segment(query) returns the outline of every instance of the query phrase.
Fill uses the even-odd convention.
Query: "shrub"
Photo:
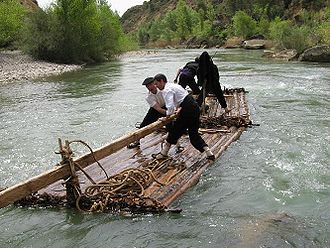
[[[25,50],[35,57],[51,61],[69,63],[95,62],[102,61],[116,54],[134,47],[134,40],[124,35],[119,19],[119,16],[112,11],[105,1],[101,0],[57,0],[46,12],[38,11],[30,15],[30,19],[27,23],[24,34],[23,44],[25,44]]]
[[[20,5],[19,1],[13,0],[1,0],[0,5],[0,47],[10,46],[13,42],[17,40],[20,33],[21,29],[23,26],[23,20],[25,15],[25,11],[21,4]]]
[[[270,23],[269,31],[270,31],[269,35],[271,39],[275,41],[280,48],[285,48],[285,47],[283,43],[284,39],[290,35],[291,28],[290,30],[291,23],[288,21],[281,20],[279,17],[276,17],[275,20]]]
[[[305,26],[301,26],[299,27],[295,26],[291,26],[289,35],[285,36],[283,39],[283,44],[285,48],[290,49],[294,49],[299,53],[301,53],[306,49],[312,45],[309,38],[310,36],[311,31],[309,27]]]
[[[247,38],[255,34],[256,34],[257,26],[256,21],[253,19],[243,11],[237,11],[232,19],[233,19],[233,26],[235,34],[235,35],[239,36],[243,38]]]

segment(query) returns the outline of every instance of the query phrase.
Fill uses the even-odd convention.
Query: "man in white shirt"
[[[198,150],[202,152],[206,151],[207,159],[214,160],[216,159],[212,152],[207,145],[198,132],[200,120],[200,109],[198,104],[191,95],[188,94],[187,90],[183,89],[180,85],[171,83],[167,83],[167,77],[163,74],[158,74],[154,78],[155,80],[155,84],[159,90],[161,90],[165,102],[166,110],[166,116],[170,116],[174,113],[178,113],[178,116],[172,128],[170,129],[164,145],[160,153],[153,156],[158,159],[164,158],[168,156],[168,152],[171,146],[177,143],[178,139],[184,134],[187,129],[191,144]]]
[[[146,100],[150,107],[147,113],[139,127],[140,128],[142,128],[156,121],[161,117],[165,117],[166,115],[165,103],[161,92],[156,86],[154,82],[154,78],[152,77],[148,77],[143,81],[142,85],[145,85],[148,90],[149,90]],[[128,145],[127,148],[131,149],[140,145],[140,144],[139,140]]]

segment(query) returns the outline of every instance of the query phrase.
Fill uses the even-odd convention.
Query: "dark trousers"
[[[181,85],[185,90],[186,86],[189,86],[193,92],[194,95],[198,95],[201,92],[194,78],[194,77],[189,76],[181,73],[179,79],[179,85]]]
[[[222,91],[220,84],[216,82],[208,83],[207,81],[206,85],[205,94],[206,97],[208,93],[214,93],[217,98],[222,108],[226,108],[227,106],[227,104]],[[201,92],[197,99],[198,105],[201,106],[204,100],[203,97],[203,87],[201,91]]]
[[[182,108],[177,118],[169,132],[167,139],[166,139],[168,143],[172,144],[176,144],[178,140],[186,131],[188,128],[188,133],[190,140],[191,144],[198,150],[202,153],[204,151],[203,147],[207,146],[205,142],[202,138],[198,132],[200,120],[200,110],[198,105],[191,95],[188,95],[181,104],[180,107]]]
[[[161,117],[165,117],[166,116],[162,114],[158,112],[158,111],[151,107],[148,111],[141,124],[140,123],[140,128],[144,127],[156,121]],[[165,110],[165,107],[164,108]]]

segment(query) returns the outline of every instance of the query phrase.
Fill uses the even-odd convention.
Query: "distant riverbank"
[[[83,67],[80,65],[71,65],[51,63],[34,59],[30,56],[25,54],[20,51],[0,51],[0,84],[9,83],[9,82],[26,80],[30,80],[38,78],[45,77],[53,75],[58,75],[65,72],[77,70]]]

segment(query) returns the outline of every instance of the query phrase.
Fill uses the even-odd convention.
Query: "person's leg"
[[[161,159],[167,157],[168,155],[169,149],[170,151],[171,146],[177,143],[179,138],[181,137],[186,129],[185,120],[180,117],[180,114],[179,116],[175,122],[174,122],[173,126],[170,130],[168,134],[168,136],[163,145],[162,149],[158,155],[152,156],[157,159]]]
[[[149,108],[149,110],[143,120],[140,126],[140,128],[144,127],[158,120],[159,118],[165,116],[163,115],[153,108]]]
[[[207,156],[207,159],[214,160],[215,158],[214,154],[212,152],[201,136],[198,131],[200,123],[200,112],[199,107],[197,103],[193,101],[191,101],[191,105],[189,109],[190,110],[186,117],[186,121],[188,124],[188,132],[191,144],[194,145],[192,146],[201,152],[201,153],[205,151]]]
[[[227,104],[222,90],[219,82],[214,82],[211,84],[212,90],[211,88],[211,92],[215,94],[222,108],[226,108],[227,106]]]
[[[147,113],[139,127],[140,128],[142,128],[156,121],[161,117],[165,115],[160,114],[158,111],[153,108],[149,108],[148,112]],[[126,147],[130,149],[140,146],[140,141],[138,140],[136,141],[131,143]]]
[[[194,127],[190,127],[189,129],[188,127],[188,132],[191,144],[198,150],[202,153],[203,152],[205,151],[206,153],[207,159],[211,160],[215,160],[215,156],[214,155],[208,146],[198,132],[198,128]]]
[[[192,77],[193,78],[189,78],[189,81],[188,79],[187,84],[191,89],[194,95],[200,95],[201,91],[198,86],[194,78]]]
[[[197,101],[198,105],[201,107],[203,103],[204,99],[203,96],[204,98],[204,93],[206,98],[206,96],[207,96],[210,91],[210,88],[208,84],[206,82],[205,89],[205,93],[203,91],[204,91],[204,87],[202,87],[201,91],[196,101]]]

